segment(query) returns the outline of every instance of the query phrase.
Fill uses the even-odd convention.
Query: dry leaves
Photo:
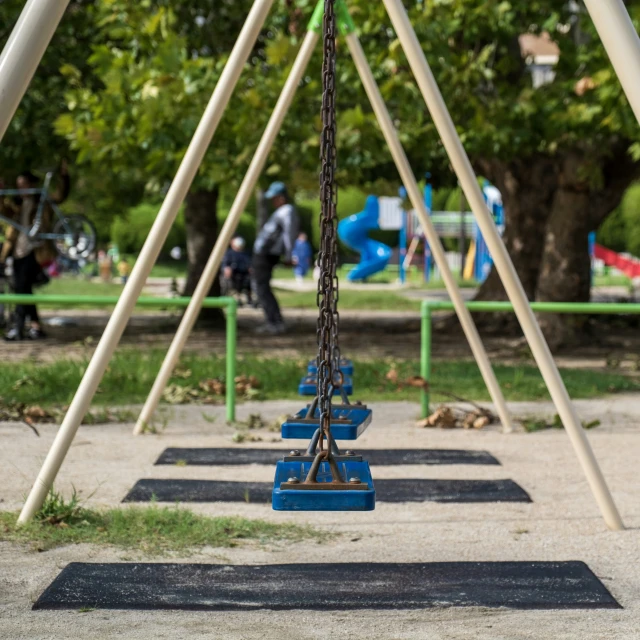
[[[400,379],[398,371],[393,364],[385,375],[385,379],[399,388],[408,387],[419,388],[427,390],[429,387],[429,382],[420,376],[410,376],[405,379]]]
[[[201,394],[196,388],[189,386],[182,386],[175,384],[170,384],[163,390],[163,400],[169,404],[175,405],[189,403],[201,399]]]
[[[576,82],[574,89],[577,96],[582,96],[589,91],[595,89],[597,85],[593,78],[589,77],[584,77]]]
[[[167,386],[163,393],[163,400],[170,404],[185,404],[193,402],[199,402],[207,404],[214,404],[219,402],[222,396],[226,395],[226,383],[219,378],[208,378],[200,381],[197,386],[172,384]],[[241,375],[234,378],[234,382],[236,393],[245,399],[255,399],[260,395],[258,379],[254,376]],[[186,378],[191,375],[191,371],[182,371],[179,377]]]
[[[479,407],[471,411],[462,410],[458,408],[441,405],[429,416],[417,422],[417,426],[423,428],[447,428],[482,429],[486,426],[494,422],[497,418],[489,411]]]

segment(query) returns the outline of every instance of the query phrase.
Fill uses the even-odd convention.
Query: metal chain
[[[336,355],[339,363],[338,332],[338,282],[336,272],[337,250],[336,210],[337,202],[337,187],[335,183],[336,161],[336,123],[335,100],[336,74],[336,27],[335,0],[324,0],[322,87],[322,131],[320,145],[321,170],[320,177],[320,198],[321,202],[319,267],[320,275],[318,282],[317,302],[319,310],[317,328],[318,350],[317,364],[318,372],[317,387],[321,429],[319,447],[323,451],[323,440],[327,439],[327,457],[331,452],[331,406],[334,383],[334,372],[340,372],[336,367]]]

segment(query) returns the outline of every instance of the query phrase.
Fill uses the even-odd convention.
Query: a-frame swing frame
[[[173,371],[201,310],[203,302],[220,268],[222,259],[264,166],[283,121],[318,41],[323,17],[323,1],[319,0],[306,34],[278,101],[210,256],[140,414],[134,429],[134,436],[142,433],[151,422]],[[358,39],[354,25],[344,0],[336,0],[336,14],[339,32],[344,36],[348,47],[412,204],[417,213],[450,296],[505,431],[512,431],[511,420],[505,400],[477,330],[446,259],[445,251],[427,210],[416,180]]]
[[[141,252],[128,282],[110,319],[20,515],[19,522],[29,521],[43,503],[66,455],[79,426],[88,409],[151,269],[210,143],[244,65],[274,0],[255,0],[253,6]],[[621,518],[525,294],[514,267],[487,208],[469,160],[401,0],[383,0],[396,32],[463,190],[494,259],[494,263],[505,288],[603,516],[608,527],[615,530],[624,528]],[[70,0],[28,0],[22,13],[0,57],[0,140],[3,135]],[[622,0],[584,0],[637,118],[640,123],[640,84],[636,81],[640,67],[640,42]],[[408,187],[415,179],[400,160],[401,147],[392,143],[395,132],[392,125],[387,131],[383,110],[389,116],[368,68],[354,32],[349,47],[412,202],[421,218],[424,207],[421,196],[416,203]],[[232,237],[232,229],[225,244],[218,243],[221,251]]]

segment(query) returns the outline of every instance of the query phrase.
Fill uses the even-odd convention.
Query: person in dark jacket
[[[33,287],[48,280],[42,268],[49,265],[56,258],[56,250],[50,241],[34,245],[30,236],[23,231],[17,231],[13,226],[7,230],[7,240],[4,244],[0,258],[0,263],[4,264],[7,257],[13,256],[13,264],[14,291],[18,294],[33,294]],[[14,326],[5,334],[5,341],[19,341],[25,337],[32,340],[37,340],[45,337],[35,305],[16,305]],[[21,197],[14,209],[14,215],[9,215],[5,205],[5,215],[15,218],[22,227],[29,229],[33,223],[38,209],[39,195],[28,194]],[[69,194],[70,184],[66,163],[63,162],[60,169],[60,188],[51,194],[50,198],[57,203],[63,202]],[[17,186],[21,191],[38,187],[38,179],[29,171],[25,171],[17,177]],[[50,228],[53,215],[49,206],[45,205],[41,229],[46,231]],[[25,325],[27,316],[31,322],[25,334]]]
[[[265,198],[271,201],[274,212],[259,232],[254,245],[252,266],[257,296],[264,311],[266,323],[257,329],[257,333],[274,334],[284,333],[286,329],[278,302],[271,288],[271,280],[274,267],[282,260],[286,264],[291,264],[293,247],[298,233],[299,223],[296,211],[289,199],[285,184],[281,182],[273,182],[265,194]]]
[[[247,298],[247,303],[252,304],[251,284],[250,280],[251,264],[251,258],[245,251],[245,242],[243,238],[239,237],[234,237],[230,243],[230,247],[226,252],[223,258],[222,265],[222,283],[221,283],[223,295],[230,295],[234,290],[239,294],[245,294]]]

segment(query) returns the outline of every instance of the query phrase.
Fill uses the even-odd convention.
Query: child
[[[131,269],[126,259],[122,258],[117,266],[118,272],[121,278],[122,284],[126,286]]]
[[[307,237],[306,233],[300,233],[296,239],[292,253],[292,261],[294,265],[294,272],[297,283],[301,283],[311,267],[312,249]]]

